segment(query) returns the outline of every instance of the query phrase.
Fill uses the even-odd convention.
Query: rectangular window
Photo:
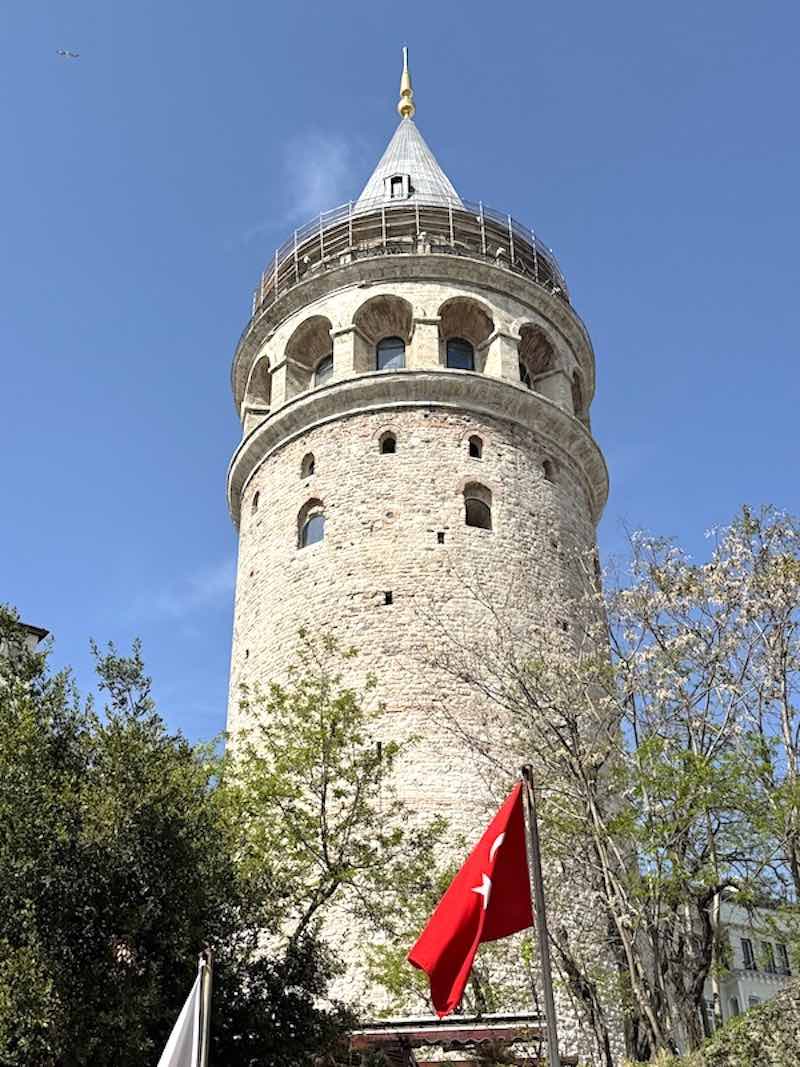
[[[776,943],[778,969],[780,973],[787,976],[792,974],[791,970],[787,947],[784,943]]]
[[[763,941],[765,942],[761,942],[761,950],[763,959],[764,969],[767,973],[773,974],[776,973],[775,957],[772,943]]]
[[[748,998],[748,1006],[752,1008],[756,1006],[761,1003],[761,998],[751,994]]]
[[[393,177],[390,182],[390,198],[403,198],[403,181],[402,177]]]
[[[752,940],[746,938],[742,938],[741,943],[744,969],[749,970],[757,970],[757,967],[753,950]]]

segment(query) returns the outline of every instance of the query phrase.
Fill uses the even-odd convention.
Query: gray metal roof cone
[[[356,209],[374,206],[379,202],[385,200],[389,202],[386,179],[397,175],[410,176],[410,191],[406,201],[437,204],[462,204],[458,194],[420,133],[411,117],[403,117],[376,168],[366,184],[355,205]]]

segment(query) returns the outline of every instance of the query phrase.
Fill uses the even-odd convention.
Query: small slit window
[[[465,522],[467,526],[488,530],[492,530],[492,492],[484,486],[476,483],[470,483],[464,488]]]
[[[380,436],[379,443],[379,450],[381,454],[396,454],[396,437],[393,432],[387,431]]]
[[[298,548],[304,548],[323,541],[325,534],[325,522],[324,507],[321,501],[315,499],[307,502],[300,511],[298,515]]]
[[[542,469],[545,480],[552,483],[555,482],[555,470],[553,461],[549,459],[545,459],[542,464]]]
[[[378,343],[376,353],[376,366],[378,371],[391,370],[398,370],[405,367],[405,343],[401,337],[394,336],[385,338]]]
[[[481,437],[474,435],[469,437],[468,446],[468,453],[471,458],[481,459],[482,457],[483,443]]]
[[[301,466],[301,478],[309,478],[313,476],[315,472],[315,458],[313,453],[307,453],[303,458]]]
[[[314,382],[315,386],[321,386],[331,379],[333,375],[334,366],[333,355],[331,354],[322,359],[316,366],[314,374]]]
[[[252,513],[256,513],[258,509],[259,505],[260,497],[260,491],[256,491],[252,499],[251,509]]]
[[[474,371],[474,349],[471,343],[465,339],[456,337],[448,340],[446,348],[446,364],[449,369],[456,369]]]

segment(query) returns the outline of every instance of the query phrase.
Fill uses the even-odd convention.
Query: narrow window
[[[384,605],[393,605],[393,591],[384,591]]]
[[[446,352],[446,363],[448,368],[474,371],[474,349],[471,343],[462,338],[452,338],[447,341]]]
[[[324,384],[333,376],[334,365],[333,356],[332,354],[325,357],[317,364],[314,375],[314,383],[316,387]]]
[[[382,339],[378,344],[376,351],[376,367],[378,371],[389,370],[397,370],[405,367],[405,343],[403,339],[395,336]]]
[[[437,544],[445,544],[445,534],[442,530],[437,533]]]
[[[488,530],[492,530],[491,492],[485,487],[476,483],[471,483],[464,487],[465,515],[465,522],[467,526]]]
[[[519,374],[521,383],[529,389],[533,390],[533,379],[529,368],[526,362],[521,359],[519,361]]]
[[[390,198],[403,198],[403,180],[402,176],[395,176],[390,179]]]
[[[573,408],[575,416],[579,417],[583,415],[583,392],[581,382],[580,373],[576,370],[573,374],[571,386],[572,394]]]
[[[307,453],[303,458],[301,465],[301,478],[308,478],[314,475],[315,471],[315,458],[313,453]]]
[[[481,438],[477,436],[470,436],[468,446],[469,455],[471,458],[482,459],[482,453],[483,443]]]
[[[552,483],[555,481],[555,471],[553,462],[549,459],[545,459],[542,464],[542,468],[545,480]]]
[[[735,997],[731,997],[729,1002],[731,1017],[740,1015],[740,1009],[739,1005],[738,998],[734,996]]]
[[[322,541],[325,534],[325,525],[324,506],[320,500],[316,499],[307,502],[300,511],[298,515],[298,548],[304,548]]]
[[[778,962],[778,967],[779,973],[787,976],[791,975],[791,971],[788,952],[786,944],[781,943],[777,943],[776,946]]]
[[[252,499],[251,509],[252,513],[257,512],[259,504],[260,496],[260,491],[256,491]]]
[[[752,941],[747,938],[741,938],[741,944],[744,970],[757,970]]]
[[[761,942],[762,955],[764,962],[764,969],[767,973],[772,974],[776,973],[775,957],[773,947],[770,942]]]
[[[380,454],[394,454],[396,451],[396,438],[394,434],[387,431],[379,438]]]

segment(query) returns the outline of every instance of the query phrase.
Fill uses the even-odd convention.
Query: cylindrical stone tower
[[[456,827],[473,834],[486,815],[486,796],[473,760],[435,726],[431,674],[418,667],[434,637],[420,603],[437,610],[439,623],[465,634],[480,624],[475,604],[463,587],[467,572],[501,595],[517,574],[526,574],[529,589],[548,589],[548,604],[568,582],[566,545],[591,551],[608,488],[605,463],[589,429],[589,408],[595,388],[594,356],[588,333],[570,303],[567,287],[552,251],[512,216],[460,198],[413,123],[413,94],[406,69],[401,87],[400,124],[360,197],[303,227],[276,251],[254,295],[252,315],[235,351],[231,383],[244,434],[230,464],[227,497],[240,536],[228,730],[238,730],[239,686],[283,677],[297,645],[298,628],[333,633],[360,651],[359,666],[377,672],[389,737],[419,736],[413,759],[398,772],[399,795],[420,815],[443,814]],[[475,709],[481,698],[442,681],[455,708]],[[555,628],[569,626],[567,615],[544,621]]]

